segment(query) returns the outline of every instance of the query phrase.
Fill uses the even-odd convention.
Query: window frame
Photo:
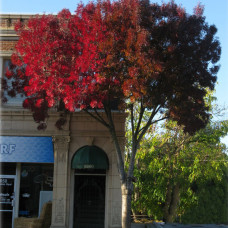
[[[23,102],[25,98],[26,97],[22,97],[19,94],[15,96],[17,97],[11,97],[8,95],[6,95],[6,96],[8,100],[6,103],[1,102],[3,101],[2,100],[1,98],[0,101],[1,108],[13,108],[11,107],[18,109],[22,109],[23,107]],[[0,64],[1,72],[0,79],[1,77],[0,84],[0,88],[2,93],[2,78],[5,77],[5,73],[8,63],[6,66],[6,62],[8,61],[11,62],[11,60],[9,56],[3,57],[1,56]]]

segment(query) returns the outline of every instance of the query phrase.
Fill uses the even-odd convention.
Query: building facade
[[[59,118],[59,114],[54,110],[50,111],[46,130],[37,130],[37,125],[34,121],[31,112],[22,108],[20,97],[10,98],[7,103],[1,104],[0,166],[1,164],[0,181],[1,190],[0,195],[1,215],[2,227],[7,228],[14,227],[15,218],[21,217],[28,218],[39,217],[43,205],[50,200],[52,204],[51,228],[72,228],[74,227],[103,228],[121,227],[121,193],[116,154],[112,140],[107,129],[95,120],[83,112],[75,112],[68,116],[67,121],[62,130],[58,130],[55,126],[55,122]],[[1,25],[0,43],[1,47],[0,58],[1,78],[4,77],[5,71],[18,38],[14,30],[14,25],[17,20],[27,20],[31,15],[0,15]],[[119,112],[113,113],[118,136],[124,147],[124,137],[125,115]]]

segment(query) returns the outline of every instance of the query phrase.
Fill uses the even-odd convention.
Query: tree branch
[[[106,106],[104,103],[104,109],[109,122],[109,130],[112,138],[115,145],[116,150],[117,154],[117,157],[118,161],[120,178],[122,183],[126,181],[126,174],[124,168],[124,160],[122,156],[122,152],[120,146],[118,138],[116,134],[115,126],[113,120],[111,111],[109,102]]]
[[[168,119],[167,115],[166,117],[164,117],[160,119],[156,120],[152,122],[151,121],[151,125],[158,122],[163,120]]]
[[[142,102],[141,100],[141,104],[139,118],[136,130],[135,133],[136,131],[135,135],[136,133],[136,138],[138,134],[139,134],[140,130],[139,131],[142,120],[145,109],[143,106]]]
[[[132,134],[132,152],[130,160],[129,168],[128,173],[128,177],[131,177],[133,174],[134,165],[135,161],[135,157],[138,145],[137,142],[137,137],[139,133],[139,130],[142,120],[145,109],[143,106],[142,102],[141,100],[141,105],[139,115],[137,126],[135,131],[134,121],[133,104],[131,106],[131,116]]]
[[[155,107],[153,110],[149,118],[149,119],[146,124],[139,132],[141,132],[139,135],[138,139],[137,137],[137,145],[141,144],[140,143],[140,142],[148,129],[152,124],[157,122],[163,119],[163,118],[152,122],[152,121],[154,117],[158,112],[161,107],[160,105],[157,109]]]
[[[84,111],[88,114],[93,118],[109,129],[110,127],[110,126],[101,116],[97,111],[95,108],[94,110],[96,114],[97,115],[95,115],[86,109],[83,109],[83,111]]]
[[[134,106],[132,103],[130,106],[131,119],[131,123],[132,137],[132,142],[135,136],[135,131],[134,120],[133,115],[134,117]]]

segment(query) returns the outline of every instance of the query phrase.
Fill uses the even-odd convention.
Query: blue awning
[[[0,136],[0,161],[3,162],[19,162],[40,163],[53,163],[54,161],[54,155],[53,148],[52,137],[31,137],[9,136]]]

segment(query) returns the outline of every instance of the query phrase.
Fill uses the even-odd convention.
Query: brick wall
[[[2,29],[6,29],[13,30],[15,25],[18,21],[24,22],[28,20],[32,15],[0,15],[0,28]]]
[[[13,51],[18,38],[18,37],[14,29],[15,24],[19,21],[25,22],[33,15],[18,15],[4,14],[0,14],[0,52],[4,53],[5,52],[11,52]]]
[[[17,41],[0,41],[0,50],[3,51],[10,51],[14,50],[14,49],[16,42]]]
[[[20,19],[18,18],[11,19],[10,17],[6,18],[2,18],[0,24],[1,28],[6,29],[13,29],[15,25]]]

